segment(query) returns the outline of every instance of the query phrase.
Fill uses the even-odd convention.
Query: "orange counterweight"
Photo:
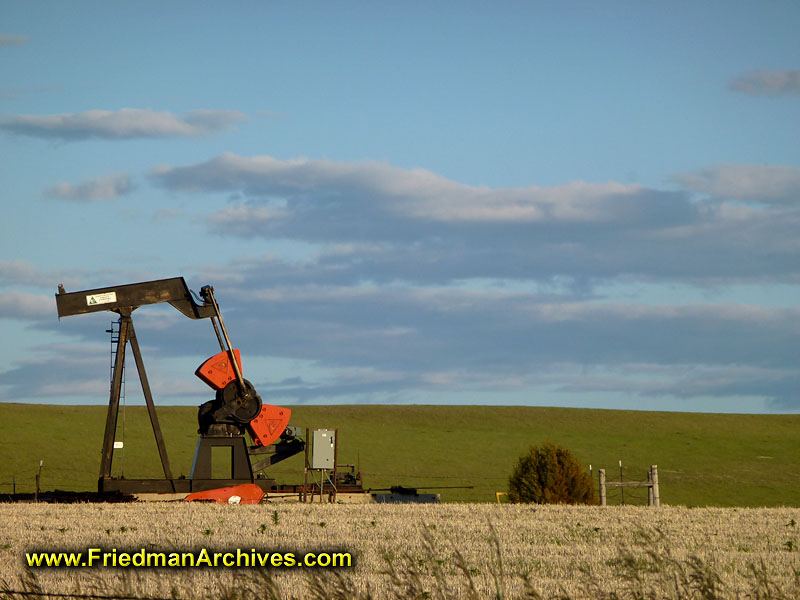
[[[194,374],[215,390],[222,390],[227,384],[236,379],[236,374],[230,359],[230,353],[227,351],[223,351],[206,360],[203,364],[199,366]],[[232,351],[238,364],[240,372],[242,371],[242,365],[240,352],[237,348]]]
[[[267,446],[273,443],[281,436],[288,426],[291,413],[290,409],[280,407],[266,404],[262,404],[261,410],[257,416],[249,423],[247,428],[254,442],[255,446]]]
[[[257,416],[251,420],[247,427],[255,446],[268,446],[276,441],[287,428],[292,410],[267,404],[263,404]],[[195,375],[216,390],[221,390],[237,378],[228,351],[223,351],[207,359],[195,372]],[[242,373],[242,365],[240,352],[237,348],[232,351]]]

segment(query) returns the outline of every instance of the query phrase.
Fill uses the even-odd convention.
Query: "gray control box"
[[[335,466],[336,433],[335,430],[313,430],[313,440],[311,464],[311,469],[322,469],[333,470]]]

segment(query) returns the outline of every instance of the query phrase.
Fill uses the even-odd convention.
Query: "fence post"
[[[40,478],[43,465],[43,460],[39,460],[39,468],[35,478],[36,487],[34,501],[38,504],[38,497],[40,489]]]
[[[657,465],[651,465],[651,479],[652,487],[651,487],[653,499],[653,506],[660,507],[660,502],[659,487]]]
[[[600,502],[601,506],[607,506],[606,491],[606,476],[605,469],[599,469],[599,478],[600,498]]]
[[[648,498],[648,502],[647,506],[650,507],[654,506],[654,497],[652,483],[652,465],[647,474],[647,481],[648,483],[647,488]]]

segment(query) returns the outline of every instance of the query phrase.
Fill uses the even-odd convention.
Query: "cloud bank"
[[[301,159],[287,160],[226,154],[198,164],[157,169],[151,176],[156,185],[175,192],[235,195],[244,198],[209,215],[206,222],[213,233],[231,237],[298,240],[323,245],[324,251],[304,271],[325,282],[406,281],[442,284],[465,279],[481,278],[544,281],[560,277],[585,282],[625,277],[713,284],[726,281],[800,280],[800,245],[795,234],[800,226],[800,206],[796,201],[800,187],[800,169],[732,164],[675,176],[683,191],[663,191],[630,184],[574,182],[551,187],[495,188],[469,186],[420,169],[403,169],[380,163],[342,163]],[[286,277],[297,276],[290,268]]]
[[[610,182],[500,188],[471,186],[423,169],[405,169],[378,162],[353,163],[226,154],[195,164],[159,167],[150,174],[151,183],[174,194],[218,194],[220,207],[206,216],[205,224],[212,233],[236,240],[294,240],[314,248],[301,258],[284,255],[242,256],[225,265],[198,265],[189,285],[215,284],[232,340],[268,365],[273,357],[303,365],[290,375],[248,367],[248,375],[268,402],[424,402],[439,397],[495,402],[509,399],[614,396],[691,402],[695,398],[758,398],[781,410],[799,408],[796,350],[800,345],[799,308],[727,302],[648,302],[601,296],[596,284],[619,281],[661,285],[672,283],[701,285],[800,283],[800,215],[798,170],[789,166],[719,165],[673,176],[680,189],[668,191]],[[147,307],[136,313],[140,340],[166,359],[215,353],[213,334],[172,310]],[[22,309],[22,297],[2,297],[0,310],[34,328],[97,343],[97,328],[83,318],[56,320],[41,299]],[[10,390],[20,389],[40,363],[21,361],[4,371],[0,383]],[[0,263],[0,275],[11,281],[41,280],[25,263]],[[164,392],[173,397],[195,397],[189,371]],[[84,277],[100,286],[137,280],[125,273],[92,274]],[[43,378],[31,391],[47,397],[52,382]],[[57,373],[67,378],[68,364]]]
[[[673,179],[686,189],[720,198],[767,203],[789,203],[800,204],[800,168],[791,166],[743,165],[723,164],[697,171],[675,175]]]
[[[729,88],[734,91],[751,95],[771,96],[794,95],[800,94],[800,70],[765,70],[761,69],[747,72],[739,76],[731,82]]]
[[[61,182],[47,190],[46,195],[52,198],[81,202],[89,202],[109,200],[131,193],[134,189],[128,174],[116,174],[90,180],[75,184]]]
[[[377,398],[422,402],[432,394],[445,393],[494,398],[512,394],[633,394],[644,398],[761,397],[785,408],[798,408],[796,350],[800,345],[800,309],[726,303],[647,304],[576,295],[417,286],[287,285],[274,276],[276,261],[254,260],[224,268],[230,278],[223,286],[213,272],[202,274],[195,285],[215,283],[231,338],[246,351],[246,372],[265,398],[293,401],[373,401]],[[214,338],[206,326],[187,319],[171,308],[145,307],[136,313],[137,333],[152,362],[171,356],[188,356],[198,361],[216,351]],[[52,296],[1,295],[0,316],[25,320],[38,329],[75,336],[97,345],[108,322],[105,314],[55,320]],[[276,357],[324,366],[327,373],[301,372],[289,379],[252,367],[253,357]],[[28,393],[45,395],[52,378],[31,379],[29,371],[37,361],[21,361],[0,376],[0,382],[14,389],[26,386]],[[182,395],[175,390],[199,390],[180,382],[159,390],[159,395]],[[107,355],[90,364],[105,372]],[[96,380],[87,364],[79,375]],[[57,373],[70,382],[67,367]],[[190,368],[184,378],[191,381]]]
[[[93,110],[80,113],[68,113],[49,115],[12,115],[0,121],[0,129],[16,134],[42,138],[69,141],[93,139],[118,140],[148,138],[176,138],[205,136],[217,133],[247,119],[243,113],[229,110],[194,110],[182,118],[170,112],[128,108],[124,108],[117,111]]]
[[[465,185],[445,178],[423,169],[402,169],[383,163],[345,163],[322,160],[297,159],[282,161],[269,156],[245,157],[229,153],[202,163],[181,167],[164,167],[154,172],[153,178],[166,188],[187,192],[235,190],[256,198],[285,200],[290,210],[333,208],[345,210],[339,221],[352,217],[348,208],[371,217],[370,209],[380,210],[383,215],[412,220],[451,223],[598,223],[641,218],[640,195],[649,192],[640,186],[615,183],[602,184],[575,182],[560,186],[495,189]],[[650,213],[671,210],[669,195],[649,193]]]
[[[26,44],[30,39],[26,36],[15,35],[5,34],[0,34],[0,46],[10,46],[21,45]]]

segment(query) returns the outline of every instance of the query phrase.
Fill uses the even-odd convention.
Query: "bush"
[[[528,454],[521,456],[509,480],[508,498],[513,503],[567,504],[598,504],[592,480],[583,467],[569,450],[553,443],[547,443],[541,448],[532,445]]]

